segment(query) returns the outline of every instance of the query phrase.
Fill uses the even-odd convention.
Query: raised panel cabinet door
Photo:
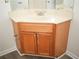
[[[35,54],[36,52],[36,38],[35,33],[27,32],[21,32],[20,35],[21,45],[24,53],[29,54]]]
[[[53,55],[53,48],[52,50],[53,46],[53,39],[52,34],[48,33],[38,33],[37,35],[38,41],[37,39],[38,45],[38,53],[39,55],[43,55],[48,56]]]

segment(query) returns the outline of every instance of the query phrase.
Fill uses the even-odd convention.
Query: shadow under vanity
[[[62,0],[58,2],[58,0],[39,0],[39,2],[36,1],[38,0],[31,1],[33,0],[29,0],[28,4],[28,8],[15,8],[15,10],[14,10],[9,13],[11,21],[12,21],[13,26],[14,30],[14,34],[17,48],[17,52],[18,51],[20,55],[24,55],[39,56],[44,57],[55,58],[60,56],[66,53],[67,50],[68,38],[69,31],[70,25],[72,18],[72,4],[68,6],[67,6],[63,0]]]

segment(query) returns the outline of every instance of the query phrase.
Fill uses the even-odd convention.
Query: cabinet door
[[[52,34],[48,33],[39,33],[37,34],[38,42],[38,54],[48,56],[53,54],[50,53],[53,53],[53,49],[51,48],[53,48],[53,44],[51,43],[53,43],[53,39]]]
[[[35,54],[36,52],[35,53],[36,49],[36,37],[35,33],[26,32],[23,32],[20,34],[21,36],[20,35],[21,45],[24,53],[31,54]]]

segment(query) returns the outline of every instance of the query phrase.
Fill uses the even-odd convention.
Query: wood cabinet
[[[70,22],[71,21],[67,21],[62,23],[56,24],[54,24],[50,23],[52,24],[42,23],[34,23],[20,22],[16,22],[12,21],[14,26],[13,25],[14,29],[15,35],[16,33],[19,38],[16,39],[16,43],[19,42],[19,44],[16,44],[18,48],[18,49],[21,53],[21,54],[25,53],[23,54],[39,55],[42,56],[57,57],[61,55],[66,52],[68,37]]]

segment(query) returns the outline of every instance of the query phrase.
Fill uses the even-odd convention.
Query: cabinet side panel
[[[61,23],[56,25],[56,30],[55,43],[55,56],[57,57],[61,55],[66,51],[68,40],[69,29],[70,25],[70,21],[66,21],[68,22]]]
[[[18,23],[17,23],[12,20],[12,22],[14,30],[14,35],[16,43],[17,48],[21,53],[22,51],[19,38],[19,32]]]

